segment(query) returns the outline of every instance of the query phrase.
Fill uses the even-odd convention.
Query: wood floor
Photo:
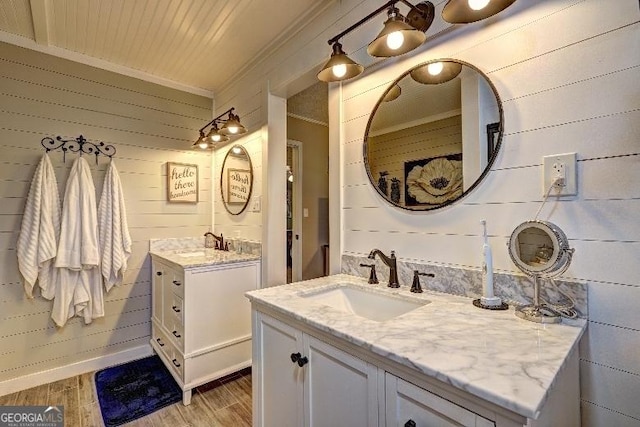
[[[125,425],[129,427],[157,427],[161,426],[180,427],[237,427],[244,426],[251,427],[251,375],[248,369],[201,386],[194,390],[191,405],[184,407],[181,402],[164,408],[154,413]],[[0,396],[0,406],[47,405],[64,405],[66,427],[104,427],[95,391],[93,372],[25,390],[6,396]]]

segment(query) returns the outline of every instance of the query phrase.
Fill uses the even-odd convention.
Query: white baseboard
[[[90,372],[149,356],[153,354],[153,350],[149,344],[145,344],[134,348],[59,367],[52,369],[0,382],[0,396],[2,396],[23,390]]]

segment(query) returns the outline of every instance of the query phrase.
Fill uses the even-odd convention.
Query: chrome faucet
[[[374,259],[377,254],[380,258],[389,268],[389,282],[388,287],[394,288],[398,288],[400,287],[398,279],[397,270],[397,260],[394,251],[391,251],[390,256],[385,255],[378,249],[373,249],[368,256],[369,259]]]

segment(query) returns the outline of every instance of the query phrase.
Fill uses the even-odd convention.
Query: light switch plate
[[[542,192],[544,197],[557,175],[563,179],[564,184],[560,186],[556,186],[550,191],[549,196],[570,196],[577,195],[577,157],[576,153],[566,153],[553,155],[543,157],[543,187]]]
[[[303,217],[305,218],[309,217],[309,209],[307,208],[303,208]]]
[[[260,212],[261,210],[261,196],[257,196],[254,200],[252,206],[252,212]]]

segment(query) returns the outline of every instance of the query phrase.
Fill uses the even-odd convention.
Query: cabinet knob
[[[308,363],[308,361],[309,361],[307,357],[302,357],[297,360],[297,365],[298,363],[299,367],[303,367],[304,365]]]
[[[296,363],[302,357],[301,353],[297,352],[299,353],[292,353],[290,356],[292,363]]]
[[[174,358],[172,361],[173,363],[176,367],[180,367],[181,365],[182,364],[178,363],[177,359]]]
[[[176,280],[174,280],[173,283],[175,286],[181,286],[181,282],[180,282]]]
[[[157,271],[156,274],[158,276],[162,276],[163,275],[162,271]]]
[[[405,427],[416,427],[416,425],[415,421],[414,421],[410,419],[410,420],[405,423],[404,426]]]
[[[174,305],[175,306],[172,306],[173,311],[177,313],[180,313],[181,311],[178,307]]]
[[[181,335],[175,330],[171,332],[173,333],[172,334],[177,338],[181,338]]]
[[[158,338],[156,340],[158,344],[162,347],[165,345],[161,340],[162,339]]]

